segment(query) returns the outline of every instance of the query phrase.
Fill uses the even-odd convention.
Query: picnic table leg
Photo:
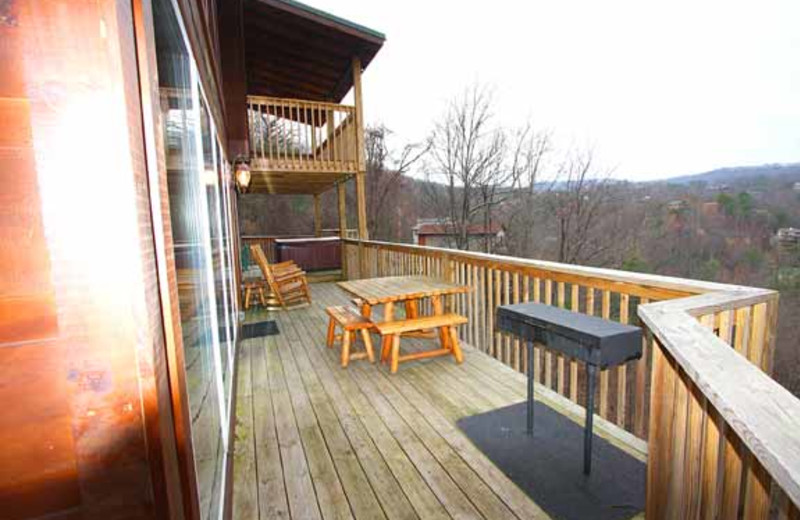
[[[397,372],[399,363],[399,356],[400,338],[400,334],[395,334],[391,336],[392,342],[391,365],[391,373],[394,374]]]
[[[350,350],[352,335],[351,331],[344,330],[343,333],[342,345],[341,360],[341,367],[346,368],[349,362]]]
[[[391,336],[382,336],[380,362],[383,363],[387,362],[390,356],[391,346]]]
[[[335,340],[335,331],[336,323],[334,319],[330,317],[328,327],[326,344],[328,348],[332,348]]]
[[[394,321],[394,302],[388,302],[384,304],[384,321],[389,322]]]
[[[587,397],[586,414],[584,434],[584,467],[583,471],[585,475],[589,475],[591,471],[592,439],[593,435],[593,430],[594,400],[597,366],[592,364],[587,364]]]
[[[449,330],[450,340],[452,351],[457,363],[460,364],[463,362],[463,354],[459,345],[458,335],[455,327],[448,327]]]
[[[414,319],[418,317],[418,307],[417,300],[406,300],[405,305],[406,319]]]
[[[438,331],[441,347],[452,350],[452,346],[451,335],[447,329],[441,326]],[[442,298],[440,295],[433,295],[431,299],[433,315],[442,315],[444,312]]]
[[[534,365],[533,342],[529,341],[527,343],[527,426],[527,434],[533,436],[534,414]]]
[[[374,363],[374,358],[373,347],[369,331],[370,330],[362,328],[361,333],[368,359],[370,363]]]
[[[363,303],[360,310],[363,317],[370,319],[371,317],[371,305],[367,303]]]

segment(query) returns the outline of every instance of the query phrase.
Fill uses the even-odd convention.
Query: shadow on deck
[[[455,423],[461,419],[518,403],[525,399],[525,376],[465,344],[465,363],[458,366],[450,356],[401,364],[397,375],[389,375],[387,367],[354,360],[346,370],[339,366],[338,349],[325,349],[326,318],[324,306],[347,303],[347,295],[330,282],[311,285],[315,304],[303,309],[273,312],[249,311],[247,320],[276,319],[280,334],[243,341],[239,352],[233,504],[235,519],[268,518],[549,518],[548,514],[476,447]],[[596,417],[595,433],[640,461],[646,458],[646,444],[608,422]],[[584,410],[551,391],[537,385],[537,399],[580,425]],[[421,347],[420,340],[404,338],[402,348],[406,351]]]

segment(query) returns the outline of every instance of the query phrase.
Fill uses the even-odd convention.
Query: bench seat
[[[357,309],[347,306],[332,306],[326,308],[326,312],[330,317],[327,336],[327,347],[332,348],[337,338],[341,338],[342,344],[341,361],[342,367],[347,367],[351,359],[358,359],[367,358],[370,362],[374,361],[373,347],[369,331],[375,326],[369,319],[361,315]],[[359,330],[365,346],[365,352],[351,353],[351,345],[356,341],[356,334]],[[337,336],[336,331],[337,325],[343,332]]]
[[[458,314],[450,313],[438,315],[428,316],[409,319],[375,323],[374,327],[382,337],[381,361],[390,360],[392,373],[396,373],[398,366],[400,362],[452,354],[459,364],[464,360],[459,344],[456,326],[467,323],[469,319]],[[439,329],[439,335],[441,343],[440,349],[412,353],[401,356],[399,350],[401,335],[425,329]]]

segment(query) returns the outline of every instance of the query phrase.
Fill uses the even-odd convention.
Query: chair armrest
[[[274,278],[276,282],[280,282],[300,278],[304,278],[306,274],[303,270],[296,270],[290,272],[278,273],[274,274]]]

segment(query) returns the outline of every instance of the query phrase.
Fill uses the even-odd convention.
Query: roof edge
[[[338,26],[337,28],[346,30],[346,32],[355,32],[355,35],[373,41],[373,43],[380,45],[384,42],[386,38],[384,34],[378,31],[359,24],[324,11],[295,0],[259,0],[263,3],[320,21],[327,22],[332,25]]]

